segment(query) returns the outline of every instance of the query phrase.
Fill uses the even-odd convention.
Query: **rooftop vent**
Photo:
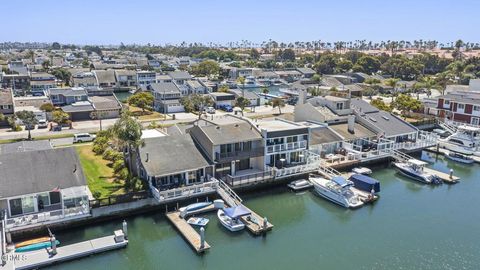
[[[382,116],[382,118],[388,121],[389,121],[389,118],[385,116]]]
[[[220,128],[220,126],[216,126],[216,129],[219,130]]]
[[[374,122],[378,122],[377,121],[375,118],[371,117],[369,117],[370,120]]]

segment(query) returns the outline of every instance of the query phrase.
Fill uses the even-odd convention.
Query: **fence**
[[[89,201],[91,209],[92,208],[96,208],[104,206],[108,206],[114,204],[131,202],[150,197],[150,193],[147,191],[141,191],[137,192],[133,192],[125,194],[120,195],[116,195],[105,198],[91,200]]]
[[[266,171],[249,174],[236,176],[227,175],[224,180],[228,184],[233,187],[236,186],[241,186],[246,184],[250,184],[260,182],[264,182],[269,180],[272,179],[273,175],[272,174],[272,170],[268,170]]]

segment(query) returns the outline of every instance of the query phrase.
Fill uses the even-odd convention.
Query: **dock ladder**
[[[411,159],[415,159],[409,155],[397,150],[393,149],[391,151],[391,157],[398,161],[403,162],[405,162]]]
[[[318,168],[319,173],[320,173],[330,178],[341,175],[340,172],[333,168],[329,166],[325,162],[321,162]]]
[[[456,132],[457,131],[457,127],[455,125],[448,123],[444,121],[438,121],[440,126],[441,127],[446,130],[452,134]]]
[[[226,183],[219,179],[218,178],[217,192],[224,201],[229,205],[233,207],[242,204],[242,200]]]

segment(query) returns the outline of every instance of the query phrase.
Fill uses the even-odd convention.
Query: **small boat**
[[[414,159],[411,159],[405,162],[394,162],[394,166],[399,169],[400,172],[406,176],[418,181],[428,184],[441,184],[442,182],[436,175],[425,172],[424,168],[427,163],[426,162]]]
[[[352,169],[352,172],[356,174],[369,175],[372,173],[372,170],[368,168],[364,167],[357,167]]]
[[[210,219],[199,217],[192,217],[188,219],[187,222],[189,224],[197,226],[206,226],[208,224],[209,220]]]
[[[47,242],[41,242],[25,246],[21,247],[15,249],[15,252],[25,252],[38,250],[48,248],[52,247],[51,246],[51,242],[49,241],[45,241]],[[57,239],[56,242],[57,247],[60,243]]]
[[[475,161],[470,157],[469,156],[454,152],[455,151],[451,151],[446,155],[445,156],[449,159],[458,162],[466,164],[471,164]]]
[[[239,205],[239,206],[228,208],[223,209],[219,209],[217,213],[219,220],[224,227],[233,232],[239,231],[244,229],[245,225],[240,219],[240,217],[245,216],[251,216],[251,213],[249,209],[242,205]]]
[[[287,185],[288,187],[294,191],[299,191],[311,188],[312,186],[313,188],[313,184],[308,181],[304,179],[299,179],[301,180],[297,180],[293,181]]]
[[[46,237],[41,237],[28,240],[20,242],[15,244],[15,248],[19,248],[21,247],[30,245],[43,242],[50,241],[50,237],[44,236]]]
[[[196,203],[188,205],[189,206],[179,208],[180,214],[183,217],[185,217],[194,213],[197,211],[207,207],[211,205],[213,203],[211,202],[198,202],[200,203]]]
[[[361,174],[354,174],[350,176],[349,180],[352,181],[355,188],[362,191],[375,194],[376,193],[380,192],[380,182],[377,180],[368,176]]]
[[[318,195],[330,201],[346,208],[357,208],[363,205],[365,203],[350,189],[353,185],[353,183],[340,176],[334,176],[331,181],[324,178],[318,177],[311,177],[310,179],[314,185],[315,191]]]

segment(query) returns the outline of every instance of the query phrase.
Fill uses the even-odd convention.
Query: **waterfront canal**
[[[478,193],[480,189],[480,165],[462,165],[448,161],[442,157],[435,161],[434,154],[423,153],[422,159],[436,163],[431,167],[448,172],[447,166],[453,168],[462,181],[458,184],[433,187],[413,182],[400,175],[391,167],[375,167],[373,176],[381,181],[381,199],[376,203],[357,210],[345,210],[310,193],[295,194],[280,186],[273,191],[242,195],[246,204],[260,214],[265,214],[276,227],[265,237],[254,237],[246,231],[234,234],[226,231],[219,223],[214,213],[208,215],[210,222],[206,229],[206,239],[212,247],[204,256],[197,255],[167,220],[163,213],[142,215],[127,219],[130,243],[126,249],[107,253],[55,266],[50,269],[242,269],[448,269],[477,269],[480,262],[480,205]],[[64,245],[110,234],[121,227],[121,219],[57,233],[57,237]]]

